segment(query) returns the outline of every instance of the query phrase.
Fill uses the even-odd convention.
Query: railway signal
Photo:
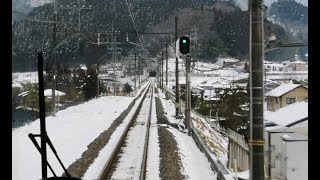
[[[190,45],[190,41],[189,37],[185,36],[181,36],[183,37],[180,37],[179,42],[179,49],[182,54],[187,54],[189,53]]]

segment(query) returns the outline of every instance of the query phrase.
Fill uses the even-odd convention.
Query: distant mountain
[[[185,35],[190,35],[192,42],[192,51],[197,57],[208,61],[213,61],[219,55],[236,57],[241,58],[248,58],[249,36],[249,15],[248,11],[243,11],[232,1],[220,2],[209,0],[135,0],[131,0],[131,6],[127,6],[126,1],[111,0],[99,1],[83,1],[81,6],[89,7],[90,4],[92,9],[83,9],[81,12],[81,33],[80,40],[77,33],[79,16],[77,12],[65,7],[73,7],[77,5],[78,0],[59,0],[58,19],[59,22],[66,22],[57,24],[57,43],[60,43],[57,49],[59,62],[69,64],[86,63],[90,64],[94,63],[105,54],[109,53],[100,61],[104,62],[111,61],[111,53],[110,46],[104,45],[98,46],[92,43],[97,42],[98,33],[101,33],[100,38],[100,42],[110,42],[110,36],[106,34],[111,31],[113,21],[114,30],[120,31],[117,34],[118,46],[122,48],[121,55],[125,57],[133,53],[135,46],[139,51],[141,48],[126,42],[127,36],[131,42],[140,43],[136,33],[138,31],[141,35],[140,39],[150,56],[155,57],[164,48],[165,42],[174,42],[174,37],[167,34],[144,34],[147,32],[168,32],[174,34],[174,16],[178,15],[178,36]],[[36,68],[35,64],[36,54],[40,51],[44,52],[45,60],[48,65],[51,61],[52,45],[53,25],[45,22],[53,19],[53,3],[47,3],[41,6],[34,7],[29,16],[39,21],[33,21],[25,20],[13,23],[12,35],[12,56],[13,70],[23,71],[27,68]],[[268,35],[271,31],[277,35],[278,39],[290,40],[294,38],[284,31],[283,27],[274,24],[266,20],[265,27],[265,34]],[[135,27],[132,21],[133,17],[135,20]]]
[[[248,0],[234,0],[237,5],[243,10],[248,10]],[[263,1],[264,5],[266,5],[269,9],[272,3],[278,1],[276,0],[265,0]],[[294,0],[297,2],[307,7],[308,5],[308,0]]]
[[[267,19],[274,23],[279,25],[283,27],[286,32],[293,35],[294,39],[288,40],[283,40],[282,43],[299,42],[304,42],[308,41],[308,7],[294,0],[279,0],[272,3],[268,11],[267,15]],[[308,48],[306,45],[305,47],[293,48],[282,48],[273,52],[270,52],[266,58],[270,57],[274,57],[274,59],[293,60],[295,55],[299,55],[304,61],[308,59],[303,55],[308,54]]]
[[[301,40],[307,40],[308,38],[308,7],[305,6],[299,3],[294,0],[278,0],[278,1],[271,4],[268,15],[269,19],[275,23],[276,23],[282,26],[289,32],[293,34],[293,35]]]
[[[27,14],[31,11],[36,7],[41,6],[52,1],[53,0],[12,0],[12,10],[25,14]],[[15,14],[12,16],[12,20],[15,21],[23,19],[21,15],[17,14]]]

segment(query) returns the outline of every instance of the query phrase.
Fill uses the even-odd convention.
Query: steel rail
[[[98,177],[99,180],[103,180],[108,178],[106,177],[109,175],[113,165],[115,158],[116,158],[121,147],[126,138],[131,126],[132,126],[136,119],[139,113],[146,96],[149,90],[151,85],[149,85],[151,84],[147,85],[146,91],[145,91],[141,101],[140,100],[138,107],[133,111],[135,111],[133,115],[130,120],[125,129],[121,135],[115,147],[111,153],[103,168],[103,169]]]

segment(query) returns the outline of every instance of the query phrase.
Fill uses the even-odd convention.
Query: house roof
[[[197,87],[192,87],[191,90],[197,90],[204,91],[204,88],[203,88],[199,86],[195,86]]]
[[[52,89],[46,89],[44,92],[44,96],[49,97],[53,96],[52,95]],[[55,90],[55,96],[61,96],[65,95],[65,93],[57,90]]]
[[[19,83],[12,81],[12,87],[22,88],[23,86]]]
[[[306,141],[308,140],[308,136],[303,135],[298,133],[291,133],[290,135],[288,134],[281,136],[282,139],[286,141],[293,141],[306,140]]]
[[[296,125],[297,126],[298,124],[308,120],[308,102],[303,101],[301,102],[297,102],[284,107],[279,109],[275,111],[265,111],[264,115],[267,122],[272,122],[278,125],[287,127]]]
[[[266,97],[279,97],[298,87],[302,85],[299,84],[285,84],[281,85],[278,87],[272,90],[265,94]]]
[[[291,129],[293,131],[303,135],[308,136],[308,120],[301,122],[297,124],[290,126],[289,129]]]

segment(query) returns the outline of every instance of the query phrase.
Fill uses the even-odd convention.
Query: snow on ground
[[[193,113],[192,112],[190,116],[194,118],[193,123],[194,127],[203,138],[208,146],[214,153],[215,158],[217,158],[226,166],[227,166],[228,156],[228,138],[223,136],[218,132],[212,129],[205,119]]]
[[[73,163],[78,158],[80,158],[82,153],[87,149],[87,145],[95,139],[102,132],[108,128],[115,118],[119,116],[122,111],[127,108],[128,104],[133,100],[133,97],[120,97],[109,96],[91,100],[77,106],[70,107],[64,110],[57,112],[55,117],[50,116],[46,118],[46,127],[48,135],[52,142],[59,156],[66,167]],[[41,179],[41,160],[40,155],[36,148],[28,137],[28,133],[39,134],[40,132],[40,122],[38,118],[37,120],[12,131],[12,180]],[[48,161],[52,166],[57,175],[61,175],[63,171],[50,149],[48,147]],[[52,176],[50,170],[48,170],[48,176]]]
[[[182,173],[184,174],[186,178],[191,180],[204,179],[217,179],[216,173],[211,169],[210,164],[207,159],[204,153],[201,152],[192,137],[187,135],[188,134],[183,133],[176,129],[172,128],[168,128],[168,130],[172,133],[175,138],[177,142],[177,145],[179,149],[179,154],[183,168],[184,168]]]
[[[141,98],[135,102],[135,104],[127,116],[115,131],[110,138],[109,142],[108,143],[99,153],[98,157],[94,160],[93,164],[89,167],[85,174],[84,173],[83,179],[97,179],[105,164],[112,151],[116,145],[117,141],[129,122],[134,113],[134,109],[136,109],[139,104],[141,100]],[[147,85],[147,83],[145,83],[139,91],[140,91],[146,87]]]
[[[38,73],[37,71],[35,72],[26,72],[12,73],[12,81],[16,83],[22,84],[29,83],[38,83]]]
[[[198,131],[201,135],[205,136],[205,139],[210,148],[216,154],[212,156],[218,156],[214,158],[218,158],[224,165],[227,165],[228,155],[228,138],[225,137],[218,132],[211,128],[207,121],[201,117],[191,112],[191,116],[196,119],[193,122],[194,126]],[[168,101],[164,99],[165,95],[162,93],[158,94],[161,100],[161,102],[165,112],[167,113],[166,117],[167,117],[170,123],[177,123],[184,126],[183,119],[177,119],[173,116],[175,116],[175,104],[170,100],[168,100]]]

